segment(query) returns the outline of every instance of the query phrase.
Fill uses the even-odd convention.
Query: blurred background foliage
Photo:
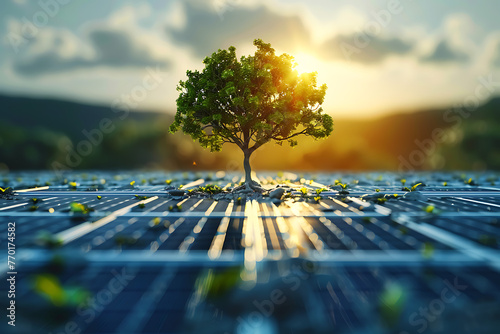
[[[0,136],[0,170],[15,170],[52,169],[54,161],[72,169],[182,169],[203,170],[210,169],[237,170],[241,168],[242,157],[237,148],[227,144],[221,153],[211,153],[192,141],[188,135],[168,133],[168,128],[172,120],[171,113],[139,111],[131,112],[123,119],[119,118],[124,114],[105,107],[64,101],[2,96],[0,100],[1,109]],[[471,112],[469,116],[451,119],[449,109],[422,110],[411,113],[394,114],[374,119],[355,120],[334,118],[335,123],[333,135],[326,140],[317,141],[307,138],[300,138],[298,147],[292,148],[269,143],[256,152],[252,162],[256,169],[265,170],[378,170],[397,170],[404,166],[417,170],[442,169],[500,170],[500,120],[498,116],[500,105],[500,98],[495,98]],[[107,117],[112,121],[113,130],[102,134],[102,140],[86,155],[81,154],[81,161],[71,167],[66,161],[69,152],[76,152],[79,142],[88,140],[83,132],[98,129],[100,122]],[[433,140],[433,133],[437,128],[444,131],[443,140]]]

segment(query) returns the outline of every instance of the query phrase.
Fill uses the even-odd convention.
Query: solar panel
[[[1,332],[52,333],[303,333],[390,333],[493,333],[500,324],[500,220],[500,190],[497,175],[473,175],[474,179],[451,173],[419,173],[402,185],[400,175],[388,173],[298,175],[290,173],[280,177],[269,173],[259,173],[258,178],[267,190],[279,185],[287,189],[284,200],[225,195],[209,196],[192,190],[212,183],[226,189],[240,183],[241,176],[228,173],[170,173],[94,172],[69,174],[61,181],[49,173],[9,173],[2,184],[15,190],[14,199],[0,199],[0,244],[4,251],[13,250],[12,269],[7,261],[2,264],[1,296],[7,296],[12,287],[6,279],[15,276],[16,329],[3,321],[0,325]],[[184,190],[184,196],[172,196],[167,190],[171,187]],[[13,298],[2,297],[0,305],[5,311]],[[10,223],[15,223],[15,239],[8,241]]]

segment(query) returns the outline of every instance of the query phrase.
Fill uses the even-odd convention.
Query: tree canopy
[[[177,111],[173,124],[169,127],[172,133],[180,129],[202,145],[212,151],[220,151],[224,143],[231,143],[241,147],[247,159],[256,149],[268,142],[274,141],[281,145],[284,141],[293,146],[297,145],[296,136],[305,135],[318,139],[328,137],[333,129],[333,119],[323,112],[322,106],[327,88],[326,84],[318,86],[316,72],[299,74],[295,68],[296,64],[293,57],[287,54],[277,55],[271,45],[257,38],[253,43],[257,48],[255,55],[243,56],[238,60],[235,47],[231,47],[227,50],[219,50],[203,60],[205,66],[202,72],[187,70],[187,80],[180,82],[177,89],[180,93],[177,102]]]

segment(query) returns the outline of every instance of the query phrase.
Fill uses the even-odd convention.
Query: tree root
[[[266,190],[260,186],[260,184],[252,180],[252,181],[244,184],[233,189],[232,192],[235,193],[255,193],[255,192],[263,194]]]

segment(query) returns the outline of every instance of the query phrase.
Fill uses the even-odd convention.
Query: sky
[[[168,1],[30,0],[7,0],[0,3],[0,33],[2,45],[0,49],[0,94],[58,98],[140,110],[174,112],[178,81],[185,79],[186,70],[203,69],[202,59],[217,50],[235,46],[239,56],[254,53],[253,39],[260,38],[272,44],[278,53],[288,53],[296,58],[298,71],[318,71],[318,82],[329,85],[324,105],[325,111],[337,117],[371,118],[393,113],[465,103],[471,99],[487,100],[500,92],[500,5],[497,0],[470,1],[466,0],[391,0],[387,1],[341,0],[174,0]],[[490,82],[479,92],[477,87],[486,81]]]

